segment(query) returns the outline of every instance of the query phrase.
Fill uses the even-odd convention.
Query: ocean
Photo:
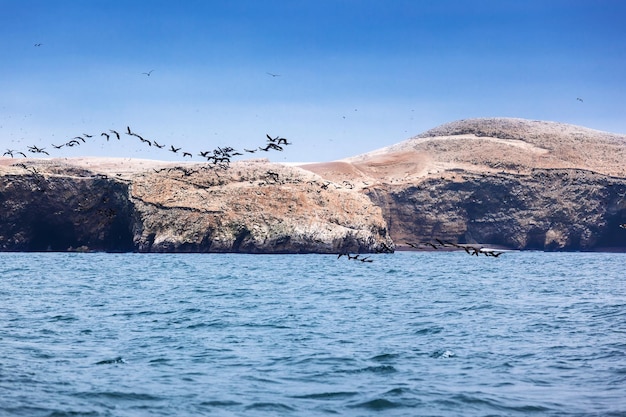
[[[463,252],[401,252],[371,256],[371,263],[328,255],[31,253],[0,253],[0,416],[333,416],[626,416],[626,254],[507,252],[498,257],[470,256]]]

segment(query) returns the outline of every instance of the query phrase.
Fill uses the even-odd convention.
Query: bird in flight
[[[151,70],[147,72],[146,72],[141,73],[148,76],[152,75],[150,74],[155,70]]]
[[[28,150],[33,153],[43,153],[47,155],[49,155],[49,154],[46,150],[45,152],[45,148],[38,148],[38,147],[33,145],[28,147]]]
[[[268,72],[266,73],[272,77],[279,77],[280,75],[281,74],[276,74]]]
[[[578,96],[577,101],[583,102],[583,99],[579,97]]]
[[[39,47],[43,45],[42,43],[38,43],[34,44],[35,47]]]

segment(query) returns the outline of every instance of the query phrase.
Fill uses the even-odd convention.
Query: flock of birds
[[[500,256],[504,251],[492,250],[488,250],[482,247],[477,247],[472,245],[466,244],[460,244],[452,242],[447,241],[443,241],[439,239],[435,239],[435,242],[426,242],[418,243],[404,242],[409,246],[416,249],[432,249],[437,250],[443,248],[449,248],[460,249],[464,250],[468,254],[477,256],[481,255],[496,257]]]
[[[123,134],[137,138],[144,144],[148,146],[166,150],[176,154],[182,155],[183,158],[193,158],[192,153],[174,145],[166,146],[168,145],[158,143],[155,139],[146,139],[141,135],[132,131],[129,125],[124,133],[114,130],[110,130],[103,132],[98,136],[105,138],[107,142],[114,138],[120,141]],[[218,147],[212,150],[202,151],[197,154],[211,164],[225,169],[229,167],[231,161],[233,157],[245,155],[229,145],[225,147]],[[267,141],[264,146],[252,149],[243,148],[243,151],[247,153],[254,153],[258,151],[266,152],[273,151],[283,151],[284,147],[293,144],[285,138],[279,136],[273,137],[266,133]],[[72,147],[79,146],[89,140],[93,140],[94,135],[84,133],[59,145],[51,144],[52,148],[59,149],[66,147]],[[46,148],[33,145],[27,147],[27,152],[35,154],[39,154],[50,155]],[[27,155],[24,151],[12,149],[8,149],[2,154],[12,158],[20,156],[27,157]]]
[[[467,254],[477,256],[482,255],[498,258],[504,251],[483,248],[468,244],[460,244],[439,239],[435,239],[434,243],[433,241],[418,243],[404,242],[409,246],[415,249],[422,250],[436,250],[444,248],[448,250],[464,250]],[[359,254],[352,255],[351,253],[343,252],[338,254],[337,260],[338,259],[344,256],[349,260],[359,261],[368,263],[374,261],[369,257],[363,257]],[[381,249],[377,250],[376,253],[391,253],[394,251],[386,245],[384,243]],[[625,223],[622,227],[626,228],[626,224]]]

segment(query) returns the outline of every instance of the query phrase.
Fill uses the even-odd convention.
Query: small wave
[[[133,401],[159,401],[163,398],[148,394],[128,392],[110,391],[105,391],[103,392],[86,392],[78,393],[77,396],[83,398],[103,398],[116,400]]]
[[[211,401],[205,401],[200,403],[201,406],[214,407],[229,407],[238,406],[242,404],[240,403],[235,401],[225,400],[213,400]]]
[[[351,408],[365,408],[371,410],[377,411],[381,411],[400,407],[403,405],[386,399],[380,398],[371,400],[352,405]]]
[[[457,356],[455,354],[455,353],[449,350],[440,349],[442,350],[438,350],[432,353],[430,356],[434,358],[449,358]]]
[[[428,327],[420,329],[414,332],[415,335],[428,335],[441,333],[444,329],[443,327],[439,326],[431,326],[433,327]]]
[[[244,407],[248,410],[254,410],[277,411],[295,411],[295,409],[287,405],[281,403],[265,402],[257,402]]]
[[[371,358],[372,361],[381,362],[386,362],[392,360],[396,360],[401,355],[395,354],[381,354]]]
[[[50,318],[51,323],[52,322],[66,322],[79,320],[76,317],[68,315],[56,315]]]
[[[303,399],[326,400],[343,399],[352,397],[358,394],[357,392],[325,392],[323,393],[318,393],[299,395],[292,396],[291,398]]]
[[[106,359],[95,363],[95,365],[100,365],[119,364],[124,364],[127,362],[121,357],[115,357],[117,358],[110,359]]]

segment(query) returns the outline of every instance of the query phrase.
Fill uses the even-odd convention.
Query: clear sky
[[[30,145],[45,147],[54,156],[110,156],[181,160],[178,154],[148,147],[129,135],[108,144],[100,132],[130,129],[159,143],[182,147],[196,154],[216,147],[253,148],[265,143],[265,135],[286,137],[293,144],[281,152],[255,154],[279,162],[329,161],[359,154],[402,141],[442,123],[473,117],[516,117],[564,122],[626,134],[626,2],[619,0],[431,0],[0,0],[0,148],[23,150]],[[56,150],[49,144],[61,144],[84,132],[95,136],[88,144]]]

